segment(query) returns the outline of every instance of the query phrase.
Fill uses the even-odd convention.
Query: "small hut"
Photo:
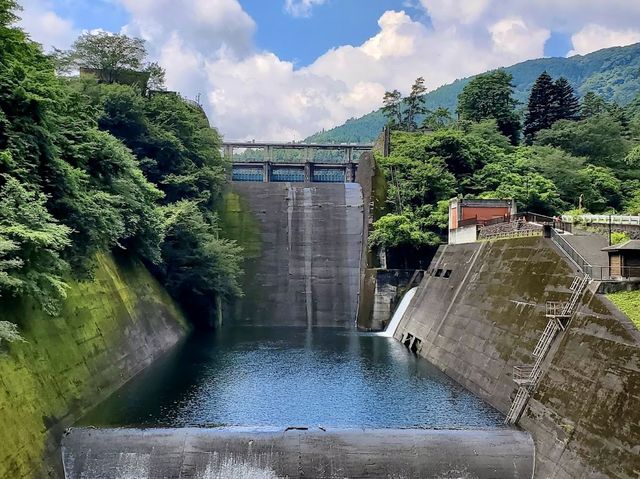
[[[640,240],[630,240],[624,243],[603,248],[603,251],[608,252],[609,260],[610,278],[614,279],[621,279],[640,278]]]

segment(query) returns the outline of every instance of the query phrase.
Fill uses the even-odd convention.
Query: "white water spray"
[[[411,301],[415,295],[418,288],[414,287],[407,292],[402,299],[394,314],[392,319],[385,331],[376,334],[379,336],[386,337],[393,337],[405,313],[408,308]]]

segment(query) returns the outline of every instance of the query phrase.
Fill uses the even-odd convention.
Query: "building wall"
[[[510,209],[506,207],[478,207],[462,206],[462,216],[461,220],[471,219],[476,217],[480,220],[487,220],[492,219],[498,217],[503,217],[510,214]]]
[[[547,322],[544,312],[546,300],[566,300],[570,294],[569,288],[575,272],[545,238],[525,238],[512,240],[440,247],[430,269],[451,270],[450,278],[429,276],[424,279],[396,334],[399,341],[408,333],[418,338],[417,351],[461,384],[505,413],[516,391],[512,374],[514,365],[533,365],[532,352]],[[531,433],[536,444],[536,478],[601,478],[637,479],[640,462],[640,334],[628,319],[601,295],[593,294],[598,285],[594,283],[585,296],[567,331],[555,340],[541,383],[521,418],[520,425]]]
[[[3,353],[0,357],[0,478],[13,479],[25,478],[56,477],[60,475],[58,444],[64,430],[85,413],[165,352],[185,335],[187,328],[181,313],[163,289],[139,262],[128,260],[115,261],[112,257],[100,255],[94,279],[90,282],[72,283],[60,317],[52,318],[45,315],[33,304],[27,303],[0,306],[0,318],[19,323],[25,341],[2,346]]]
[[[245,230],[250,227],[252,256],[246,261],[245,296],[233,306],[233,320],[255,324],[298,326],[335,326],[351,328],[355,326],[359,292],[363,234],[363,203],[361,186],[357,183],[337,184],[253,183],[233,183],[232,192],[237,201],[227,202],[227,206],[242,210],[242,225]],[[228,210],[228,217],[237,213]],[[236,238],[231,230],[230,237]]]
[[[460,227],[454,230],[449,230],[449,244],[461,244],[472,243],[477,240],[477,226],[475,225],[466,226]]]

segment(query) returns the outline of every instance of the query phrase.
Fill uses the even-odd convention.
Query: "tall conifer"
[[[533,140],[538,131],[552,127],[554,120],[554,115],[556,96],[556,89],[553,81],[550,75],[546,71],[541,74],[533,85],[528,104],[524,127],[524,131],[526,142],[530,144]]]
[[[570,84],[564,77],[560,77],[554,84],[555,96],[553,121],[563,120],[574,120],[578,119],[580,112],[580,103],[573,88]]]

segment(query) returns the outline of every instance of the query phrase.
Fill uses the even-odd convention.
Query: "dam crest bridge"
[[[253,182],[332,183],[351,183],[355,181],[359,161],[362,154],[372,150],[373,144],[317,144],[261,142],[253,141],[249,142],[225,142],[222,146],[222,152],[225,159],[232,164],[231,180],[237,182]]]

